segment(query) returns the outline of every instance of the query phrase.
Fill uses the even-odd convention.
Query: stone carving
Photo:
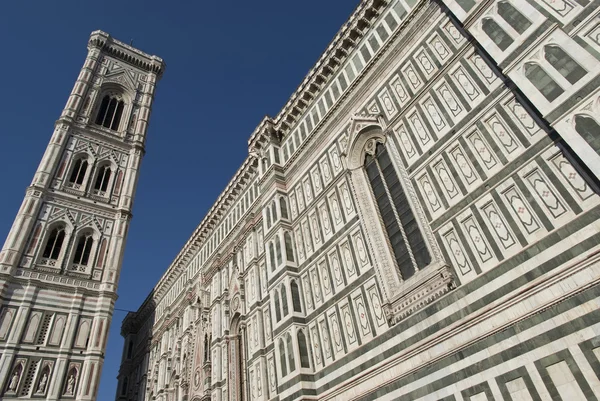
[[[67,380],[67,384],[65,392],[65,395],[73,395],[74,393],[75,386],[77,377],[76,378],[77,372],[76,370],[70,374]]]
[[[22,370],[20,364],[19,367],[15,368],[14,372],[9,383],[9,385],[8,390],[12,392],[16,392],[20,380],[21,370]]]
[[[45,391],[48,379],[48,375],[47,372],[44,372],[41,378],[36,391],[36,394],[41,394],[45,393]]]

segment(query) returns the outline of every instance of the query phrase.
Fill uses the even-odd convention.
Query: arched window
[[[277,265],[279,266],[282,262],[282,253],[281,249],[280,238],[277,236],[275,239],[276,257]]]
[[[282,376],[286,376],[287,375],[286,356],[285,351],[285,347],[284,343],[282,339],[281,340],[280,338],[279,343],[280,361]]]
[[[277,221],[278,217],[277,213],[276,202],[274,201],[273,200],[271,208],[272,212],[272,218],[274,224]]]
[[[281,215],[282,218],[286,219],[290,218],[288,216],[287,205],[286,201],[284,197],[280,197],[279,199],[280,203]]]
[[[42,257],[54,260],[58,259],[65,237],[65,230],[64,226],[59,226],[61,227],[56,227],[51,231],[46,244]]]
[[[294,256],[293,245],[290,233],[286,231],[284,234],[284,238],[286,254],[287,261],[293,262],[294,260]]]
[[[266,210],[266,223],[267,229],[270,228],[271,224],[271,220],[270,211],[268,207]]]
[[[111,175],[111,171],[110,166],[106,165],[99,168],[98,173],[94,186],[94,190],[97,192],[106,192],[110,179]]]
[[[273,271],[275,271],[276,265],[275,261],[275,257],[274,246],[272,242],[270,242],[269,245],[269,255],[271,267],[272,272]]]
[[[281,313],[280,304],[279,293],[277,289],[275,289],[274,292],[274,304],[276,316],[276,322],[279,322],[281,319]]]
[[[286,289],[284,284],[282,284],[280,289],[281,293],[282,310],[282,314],[283,316],[287,316],[289,312],[287,300],[287,296]]]
[[[292,342],[292,338],[290,334],[288,333],[287,332],[286,339],[287,345],[288,355],[289,369],[292,373],[295,369],[294,350]]]
[[[301,329],[297,334],[297,339],[299,350],[301,366],[303,368],[310,368],[310,364],[309,360],[308,349],[306,338],[304,333]]]
[[[588,142],[596,141],[599,136],[600,138],[600,126],[595,120],[590,117],[582,115],[575,115],[575,130]]]
[[[293,308],[294,312],[301,312],[301,303],[299,289],[297,282],[294,280],[292,280],[290,285],[291,291]]]
[[[416,271],[425,267],[431,262],[431,256],[402,186],[387,150],[382,143],[373,144],[373,140],[367,145],[374,154],[367,153],[365,160],[365,168],[370,185],[377,204],[380,216],[385,228],[397,265],[404,280],[410,278]]]
[[[522,34],[531,26],[531,22],[522,14],[510,3],[507,1],[500,1],[498,4],[498,14],[516,31],[520,34]]]
[[[104,127],[108,128],[112,130],[117,130],[119,126],[120,121],[124,108],[124,103],[123,101],[109,95],[105,95],[101,103],[96,119],[95,123]]]
[[[513,42],[513,40],[493,19],[489,18],[484,18],[482,24],[482,29],[493,42],[503,51],[507,49]]]
[[[85,158],[81,158],[76,161],[74,165],[70,176],[69,181],[73,184],[82,185],[86,174],[88,166],[88,162]]]
[[[558,45],[546,45],[544,48],[544,57],[564,78],[572,84],[574,84],[588,73],[564,51]]]
[[[536,87],[549,102],[553,101],[565,91],[552,79],[542,67],[535,63],[527,63],[525,66],[525,75],[530,82]]]
[[[93,243],[93,239],[91,233],[87,233],[80,236],[78,240],[73,261],[75,265],[87,266],[89,259]]]

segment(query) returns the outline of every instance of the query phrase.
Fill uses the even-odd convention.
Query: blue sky
[[[0,200],[0,237],[5,238],[53,130],[53,125],[65,104],[86,55],[86,44],[90,32],[100,29],[147,52],[162,57],[167,63],[166,73],[159,85],[148,134],[147,151],[142,167],[121,277],[117,309],[136,310],[168,266],[247,155],[247,139],[264,115],[276,115],[360,0],[307,0],[292,2],[271,0],[218,2],[212,1],[114,1],[96,2],[76,0],[46,1],[3,1],[0,5],[0,34],[3,58],[0,68],[3,79],[0,98],[2,189]],[[113,319],[98,400],[113,400],[123,341],[119,333],[124,312],[116,311]]]

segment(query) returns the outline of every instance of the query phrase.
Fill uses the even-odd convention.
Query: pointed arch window
[[[564,92],[562,88],[555,82],[541,66],[535,63],[527,63],[525,66],[525,76],[548,101],[552,102]]]
[[[294,256],[293,245],[290,233],[286,231],[284,234],[284,240],[285,244],[286,256],[287,261],[294,262]]]
[[[510,3],[507,1],[500,1],[498,4],[498,13],[514,30],[520,34],[522,34],[531,26],[531,22],[519,11]]]
[[[274,294],[274,304],[276,316],[276,322],[279,322],[281,319],[281,311],[280,304],[279,293],[277,289],[275,289]]]
[[[281,340],[280,338],[279,343],[280,363],[282,375],[282,377],[287,375],[286,355],[285,351],[285,347],[284,343],[282,339]]]
[[[287,298],[286,289],[284,284],[282,284],[280,289],[281,293],[282,310],[282,314],[283,316],[287,316],[289,312]]]
[[[98,172],[94,186],[94,189],[96,193],[102,192],[106,192],[111,176],[112,172],[110,166],[106,165],[99,168]]]
[[[302,369],[303,368],[310,368],[310,364],[308,352],[308,348],[305,333],[301,330],[299,330],[297,334],[297,339],[300,357],[300,361]]]
[[[269,245],[269,259],[271,266],[271,270],[274,271],[275,271],[276,266],[275,259],[275,255],[274,246],[272,242],[270,242]]]
[[[402,185],[385,146],[381,143],[371,140],[367,145],[367,151],[364,168],[378,207],[379,213],[395,258],[396,264],[404,280],[408,279],[417,271],[427,266],[431,261],[431,257],[420,228],[408,201]]]
[[[299,288],[297,282],[294,280],[292,280],[290,285],[292,297],[293,311],[296,312],[302,312],[301,308],[301,304]]]
[[[273,200],[271,208],[272,212],[272,218],[274,224],[277,221],[278,217],[277,213],[276,202],[274,201]]]
[[[105,95],[102,100],[95,122],[96,124],[112,130],[118,130],[120,122],[123,113],[124,107],[124,102],[120,100],[115,96]]]
[[[507,49],[513,42],[513,40],[497,23],[497,22],[490,18],[484,18],[482,22],[482,29],[493,42],[503,51]]]
[[[292,372],[295,370],[295,365],[294,350],[292,342],[292,336],[288,332],[286,336],[286,341],[287,345],[288,355],[289,371]]]
[[[575,115],[575,128],[576,132],[580,134],[586,141],[591,142],[597,140],[598,137],[600,137],[600,126],[595,120],[590,117],[582,115]]]
[[[546,45],[544,48],[544,58],[570,83],[574,84],[577,82],[587,74],[586,70],[584,69],[566,53],[563,49],[556,45]]]
[[[276,257],[277,265],[279,266],[282,262],[282,253],[280,239],[281,238],[277,237],[275,239]]]
[[[76,160],[73,166],[69,180],[71,184],[82,185],[84,180],[88,167],[88,163],[86,158],[80,158]]]
[[[73,262],[75,265],[86,266],[88,265],[93,243],[92,233],[87,233],[80,236],[77,242]]]
[[[279,202],[280,200],[281,217],[285,219],[286,219],[290,218],[288,216],[287,205],[286,201],[284,197],[280,197]]]
[[[54,227],[50,233],[43,252],[42,257],[48,259],[57,260],[60,254],[61,249],[65,238],[65,230],[64,226]]]

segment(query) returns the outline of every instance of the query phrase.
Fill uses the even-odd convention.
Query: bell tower
[[[92,400],[96,398],[108,332],[112,317],[120,271],[138,177],[155,90],[165,68],[163,61],[116,40],[106,33],[97,31],[92,33],[88,43],[88,54],[62,114],[56,123],[52,136],[0,254],[0,398],[7,400],[28,398]]]

